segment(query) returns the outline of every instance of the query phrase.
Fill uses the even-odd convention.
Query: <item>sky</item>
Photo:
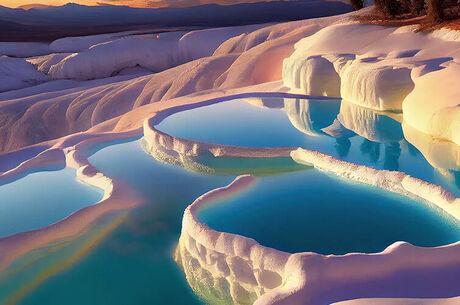
[[[155,8],[166,7],[182,7],[214,3],[226,5],[241,3],[247,3],[269,1],[275,1],[273,0],[0,0],[0,5],[14,8],[24,6],[39,4],[50,5],[55,6],[64,5],[67,3],[71,2],[84,5],[102,5],[106,4],[115,5],[125,5],[133,7]]]

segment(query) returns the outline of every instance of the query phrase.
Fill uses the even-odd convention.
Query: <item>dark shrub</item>
[[[441,4],[441,0],[428,0],[428,16],[432,21],[437,22],[441,22],[443,19],[443,12]]]
[[[401,14],[412,13],[412,9],[413,3],[412,5],[412,0],[400,0],[399,4],[399,8],[397,14],[399,15]]]
[[[363,8],[363,0],[350,0],[350,4],[352,5],[353,9],[358,10]]]
[[[399,10],[399,2],[395,0],[384,0],[384,3],[387,11],[387,15],[394,17],[398,12]]]
[[[411,12],[414,16],[418,16],[421,15],[425,7],[425,1],[423,0],[411,0]]]
[[[395,0],[375,0],[375,9],[386,17],[393,17],[397,14],[400,7],[399,1]]]
[[[376,12],[377,12],[385,16],[387,15],[385,6],[384,1],[386,0],[374,0],[374,5]]]

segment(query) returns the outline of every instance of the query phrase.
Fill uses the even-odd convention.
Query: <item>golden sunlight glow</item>
[[[96,6],[99,5],[122,5],[141,8],[150,8],[173,7],[183,7],[200,5],[214,3],[222,5],[228,5],[240,3],[248,3],[261,2],[278,1],[276,0],[0,0],[0,5],[13,8],[21,7],[26,9],[43,6],[59,6],[64,5],[70,2],[82,5]]]

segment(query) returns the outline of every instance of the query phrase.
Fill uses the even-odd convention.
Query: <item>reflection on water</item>
[[[252,221],[251,217],[258,216],[259,223],[271,214],[285,215],[276,219],[293,231],[296,225],[304,226],[306,218],[321,215],[325,222],[336,220],[348,212],[359,218],[364,227],[369,207],[365,202],[371,202],[377,208],[368,220],[376,220],[368,229],[377,232],[378,218],[395,217],[394,211],[383,208],[399,203],[402,199],[363,192],[358,204],[344,211],[343,206],[349,198],[337,186],[338,193],[325,194],[325,186],[345,183],[334,181],[310,168],[295,163],[286,156],[263,158],[216,157],[209,153],[186,155],[159,145],[144,145],[145,153],[139,140],[106,147],[90,158],[90,162],[108,176],[118,178],[133,188],[146,200],[145,204],[128,212],[114,212],[99,219],[84,233],[71,239],[29,252],[0,273],[0,304],[4,305],[113,304],[203,304],[203,299],[209,304],[252,304],[256,297],[271,287],[279,284],[277,274],[269,270],[258,270],[256,276],[257,284],[234,278],[224,280],[221,272],[227,272],[223,263],[217,271],[215,261],[202,261],[192,249],[189,242],[176,248],[179,238],[183,211],[195,198],[212,189],[226,185],[238,174],[251,173],[259,176],[257,185],[243,196],[257,197],[261,194],[260,200],[248,205],[248,214],[241,214],[246,209],[226,210],[230,206],[238,209],[247,199],[235,196],[231,205],[221,204],[221,212]],[[441,143],[435,143],[400,124],[395,119],[339,101],[318,101],[283,99],[252,99],[250,104],[243,101],[231,101],[174,114],[158,125],[159,129],[173,135],[195,140],[250,147],[303,147],[320,151],[345,160],[384,169],[399,170],[446,187],[458,193],[459,188],[459,162],[454,156],[457,148]],[[392,233],[411,233],[416,226],[427,231],[422,241],[428,244],[449,242],[446,224],[438,224],[436,215],[405,201],[407,207],[398,210],[401,217],[410,213],[414,217],[401,228],[379,228],[394,239]],[[321,245],[307,244],[302,239],[287,238],[280,229],[278,235],[270,231],[257,237],[264,243],[287,249],[294,250],[310,247],[321,252]],[[291,209],[276,210],[299,200],[313,200],[307,192],[313,185],[316,203],[328,209],[327,213],[308,205]],[[357,242],[351,238],[346,243],[329,245],[331,253],[343,251]],[[200,298],[196,297],[172,257],[174,248],[177,261],[187,274],[187,280]],[[332,234],[344,228],[352,230],[354,226],[335,227],[329,222],[325,233]],[[277,198],[277,186],[294,195],[290,198]],[[341,232],[346,236],[362,233],[362,225],[359,230]],[[248,235],[254,234],[255,227],[247,226]],[[58,184],[49,183],[54,192],[59,189]],[[337,214],[331,219],[324,218],[332,212]],[[271,230],[282,227],[281,223],[271,226]],[[57,210],[68,206],[58,206],[60,202],[55,200]],[[243,224],[247,221],[238,221],[228,225]],[[324,195],[333,196],[325,202]],[[380,250],[382,244],[372,245]],[[243,262],[233,260],[235,266]],[[369,199],[372,194],[380,199]],[[346,217],[345,222],[356,218]],[[275,239],[263,239],[270,235]],[[429,164],[421,153],[428,157]],[[235,217],[227,217],[229,222]]]
[[[289,151],[285,152],[274,152],[272,157],[216,157],[208,150],[201,147],[196,143],[194,143],[194,149],[198,152],[194,153],[188,153],[183,151],[183,147],[175,150],[174,147],[168,147],[162,143],[171,139],[163,140],[159,136],[151,139],[142,139],[141,142],[144,149],[147,152],[156,160],[162,163],[180,166],[188,171],[200,174],[213,175],[239,175],[248,174],[260,176],[273,175],[288,172],[302,170],[310,167],[298,163],[288,156],[278,156],[281,155],[288,155]],[[181,144],[177,138],[176,142]],[[187,146],[184,142],[183,146]]]
[[[41,228],[47,226],[68,216],[72,213],[82,208],[93,204],[99,201],[102,197],[102,192],[98,189],[83,184],[75,180],[75,170],[66,168],[58,171],[40,172],[30,174],[23,178],[7,184],[0,186],[0,237],[4,237],[10,235],[20,232]]]
[[[229,101],[176,113],[166,118],[154,127],[163,132],[177,137],[199,141],[247,147],[301,147],[321,152],[349,162],[370,166],[377,169],[398,170],[426,181],[443,186],[455,194],[460,196],[460,189],[453,180],[457,177],[460,166],[458,146],[452,143],[453,147],[441,144],[430,138],[414,135],[416,131],[410,131],[399,123],[397,115],[388,116],[344,101],[334,100],[308,100],[285,98],[283,108],[274,108],[262,107],[258,107],[241,100]],[[436,146],[427,148],[426,142]],[[449,160],[440,163],[437,159]]]
[[[311,100],[307,100],[285,99],[284,104],[284,109],[288,116],[289,120],[294,127],[303,133],[310,136],[317,136],[326,135],[323,129],[330,126],[336,118],[340,110],[340,103],[337,101]],[[343,133],[340,137],[346,137]]]
[[[180,234],[182,214],[186,206],[203,193],[212,189],[229,183],[234,177],[215,177],[195,174],[178,167],[159,163],[143,151],[139,141],[110,146],[101,150],[90,158],[90,162],[109,176],[119,178],[131,186],[142,196],[148,200],[145,204],[133,210],[119,221],[121,211],[101,219],[85,234],[59,247],[50,247],[31,253],[2,272],[3,278],[0,278],[0,304],[16,298],[18,305],[57,304],[79,305],[84,304],[197,304],[201,303],[188,286],[180,270],[172,259],[172,253]],[[19,297],[17,293],[23,287],[33,287]],[[72,256],[76,253],[80,253],[77,259]],[[97,232],[105,231],[103,237]]]

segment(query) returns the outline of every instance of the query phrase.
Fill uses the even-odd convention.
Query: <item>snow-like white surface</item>
[[[52,49],[61,52],[79,48],[80,51],[63,58],[58,62],[53,62],[49,70],[50,75],[56,79],[69,79],[84,80],[107,77],[115,74],[124,69],[138,66],[153,72],[158,72],[204,57],[211,56],[221,43],[234,36],[239,35],[244,32],[250,32],[262,26],[258,25],[203,30],[187,32],[172,32],[149,35],[128,36],[120,38],[100,35],[87,40],[83,37],[67,38],[56,41],[51,44]]]
[[[449,140],[460,146],[460,88],[459,84],[460,74],[460,62],[449,62],[440,70],[429,73],[415,79],[415,88],[406,98],[403,103],[404,121],[408,124],[423,132],[434,136],[441,139]]]
[[[67,57],[73,53],[53,53],[47,55],[39,56],[27,59],[27,61],[34,65],[38,71],[48,74],[51,67]]]
[[[0,92],[22,88],[38,84],[45,81],[50,80],[48,76],[42,73],[35,70],[34,66],[21,58],[0,57],[0,81]]]
[[[73,53],[77,52],[82,51],[89,48],[94,45],[118,39],[124,35],[124,33],[114,33],[112,34],[105,34],[84,36],[70,37],[61,38],[54,41],[49,45],[50,51],[57,53]]]
[[[282,80],[287,87],[312,95],[341,96],[351,103],[376,110],[404,111],[403,118],[407,124],[435,137],[459,143],[458,94],[455,84],[458,73],[460,35],[456,31],[440,30],[429,34],[415,33],[413,25],[399,28],[357,24],[349,21],[348,16],[336,16],[278,24],[235,27],[184,32],[136,35],[131,32],[62,39],[53,42],[52,47],[59,51],[78,51],[74,53],[54,53],[27,59],[38,71],[49,74],[52,78],[77,80],[74,90],[65,90],[72,85],[65,81],[61,91],[56,81],[41,94],[33,88],[9,95],[0,95],[3,100],[12,99],[8,113],[37,117],[43,116],[38,104],[47,105],[59,104],[63,107],[53,107],[53,113],[58,117],[65,116],[68,128],[65,132],[79,131],[143,105],[207,90],[225,90]],[[353,123],[379,124],[372,113],[363,111],[359,114],[355,110],[322,131],[332,135],[340,131],[345,125],[369,139],[385,138],[383,129],[375,128],[379,134],[366,134],[366,128],[360,130],[363,125]],[[8,88],[19,88],[47,80],[40,74],[30,69],[23,77],[10,78]],[[129,85],[111,76],[136,76]],[[35,133],[22,131],[18,137],[6,137],[19,139]],[[7,134],[19,132],[19,127],[6,129]],[[37,141],[48,138],[41,134],[32,136]],[[79,116],[70,115],[74,112],[83,114]]]
[[[453,305],[457,299],[438,299],[439,303],[435,303],[428,299],[390,299],[395,289],[400,285],[399,276],[413,280],[418,283],[405,282],[405,292],[416,296],[420,296],[442,290],[442,286],[447,285],[454,286],[449,279],[449,269],[458,265],[460,244],[434,248],[419,248],[403,242],[396,242],[380,253],[372,254],[349,254],[342,256],[325,256],[307,252],[291,254],[262,246],[253,239],[238,235],[213,230],[205,224],[199,222],[196,215],[198,210],[203,208],[221,198],[243,190],[253,184],[254,176],[238,176],[229,186],[213,190],[201,196],[184,211],[181,235],[174,258],[183,269],[190,285],[204,300],[211,300],[217,296],[219,300],[226,299],[234,303],[246,302],[261,305],[275,304],[280,305],[307,305],[330,304],[338,300],[347,300],[343,304],[368,304],[359,299],[363,293],[380,295],[385,299],[371,299],[381,305],[403,305],[400,301],[409,301],[404,305],[413,304],[436,305],[440,304]],[[367,169],[351,164],[338,164],[332,161],[330,169],[337,173],[344,169],[353,177],[360,177],[365,180],[383,181],[379,175],[375,178],[366,176]],[[309,152],[298,150],[293,155],[298,160],[308,158],[307,163],[322,167],[331,159],[324,160],[314,152],[308,157]],[[436,274],[436,278],[431,278],[432,268],[442,267],[446,270],[444,274]],[[460,216],[457,202],[456,216]],[[417,287],[424,287],[423,291]]]
[[[421,131],[460,144],[460,107],[458,101],[459,91],[455,84],[459,74],[460,48],[460,35],[455,31],[441,30],[428,34],[415,32],[415,26],[407,26],[398,28],[348,23],[339,23],[327,27],[308,37],[303,39],[296,44],[294,53],[284,61],[283,72],[283,80],[285,85],[295,91],[309,94],[338,95],[350,102],[376,110],[387,111],[402,111],[406,122]]]
[[[94,45],[88,49],[68,56],[58,63],[52,66],[49,70],[50,75],[56,79],[66,79],[84,80],[107,77],[125,68],[139,66],[150,70],[154,72],[158,72],[177,65],[180,63],[177,52],[176,45],[178,40],[184,33],[167,33],[158,38],[152,36],[132,37],[121,38],[116,40]]]
[[[252,25],[248,26],[244,26],[201,30],[188,32],[180,38],[178,42],[178,50],[180,58],[185,62],[191,61],[196,59],[213,55],[213,54],[220,45],[229,39],[240,35],[244,33],[248,33],[265,26],[263,25]]]

